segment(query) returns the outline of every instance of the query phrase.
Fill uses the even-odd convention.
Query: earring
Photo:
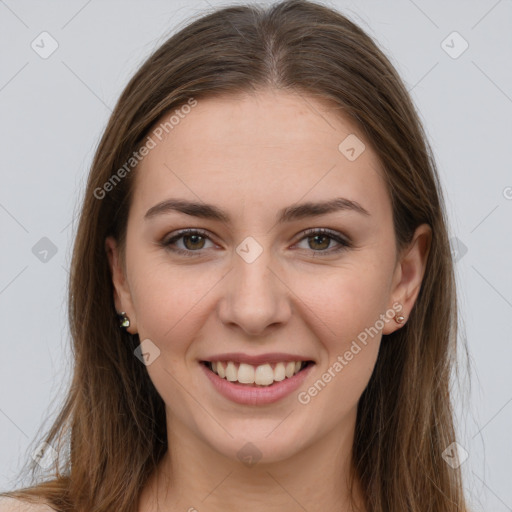
[[[395,316],[395,321],[400,324],[404,322],[405,321],[405,317],[401,315],[399,316]]]
[[[120,312],[122,313],[118,313],[119,321],[119,326],[123,328],[128,328],[130,325],[130,321],[128,317],[125,312]]]

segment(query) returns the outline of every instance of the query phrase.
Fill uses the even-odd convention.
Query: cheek
[[[132,292],[134,307],[137,313],[137,326],[140,340],[149,339],[159,348],[159,355],[147,368],[150,378],[167,405],[170,405],[172,410],[188,411],[192,406],[187,400],[187,394],[183,392],[183,384],[190,376],[190,368],[186,363],[188,350],[192,342],[197,336],[197,330],[204,320],[199,318],[202,311],[201,300],[209,289],[216,284],[211,275],[199,280],[196,268],[195,275],[191,270],[170,265],[166,262],[146,257],[146,263],[138,267],[137,274],[134,275]]]
[[[342,343],[355,337],[366,328],[373,326],[381,314],[385,312],[387,306],[388,296],[386,272],[384,268],[370,263],[362,262],[355,264],[347,263],[334,268],[327,272],[301,273],[300,278],[297,274],[291,282],[295,281],[294,290],[301,299],[310,309],[313,317],[317,318],[316,323],[324,325],[325,329],[336,344]]]
[[[363,391],[372,372],[377,358],[383,325],[381,315],[386,312],[387,302],[387,279],[383,267],[368,264],[352,265],[347,264],[336,269],[328,275],[311,275],[302,277],[299,295],[306,305],[299,314],[307,315],[309,325],[319,340],[326,354],[321,370],[326,372],[330,368],[336,377],[326,375],[326,380],[331,379],[339,383],[350,382],[350,386],[341,390],[345,394],[356,394]],[[340,364],[333,368],[336,361]]]
[[[324,425],[320,428],[334,427],[339,418],[344,417],[356,406],[373,372],[379,351],[382,327],[380,317],[385,312],[386,302],[385,286],[386,280],[381,270],[368,267],[359,270],[347,267],[336,272],[328,278],[317,279],[311,276],[303,280],[302,296],[307,297],[306,304],[301,313],[308,316],[309,327],[321,343],[324,353],[314,381],[300,390],[299,401],[308,411],[318,411],[318,417],[322,417],[321,410],[329,409],[329,419],[323,418]]]
[[[190,338],[195,326],[200,325],[199,318],[203,310],[202,302],[218,282],[221,276],[217,276],[215,272],[199,272],[199,267],[194,265],[188,266],[170,265],[165,259],[141,255],[137,261],[138,265],[133,274],[132,298],[134,307],[137,313],[137,326],[141,340],[149,337],[162,348],[176,352],[180,351]]]

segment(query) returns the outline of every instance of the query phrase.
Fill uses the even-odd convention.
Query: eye
[[[196,256],[198,251],[204,248],[204,243],[206,240],[211,241],[206,232],[198,229],[185,229],[187,230],[182,230],[175,235],[162,241],[160,244],[170,251],[188,256]],[[177,247],[175,243],[182,239],[183,241],[184,249]]]
[[[309,249],[311,249],[315,252],[325,253],[329,254],[338,252],[346,249],[352,247],[352,245],[349,240],[339,233],[325,228],[313,228],[305,231],[304,236],[301,240],[306,240]],[[339,245],[332,248],[328,249],[328,248],[333,240]]]
[[[202,249],[205,249],[205,242],[211,240],[206,231],[191,228],[182,230],[169,238],[163,240],[160,245],[173,252],[187,256],[199,256]],[[323,228],[313,228],[305,231],[300,241],[307,240],[309,248],[314,252],[328,254],[335,253],[346,249],[352,247],[351,242],[338,232]],[[182,239],[184,248],[177,247],[177,243]],[[334,241],[339,245],[329,249],[332,241]]]

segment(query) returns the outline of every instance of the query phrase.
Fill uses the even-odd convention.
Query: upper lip
[[[313,361],[312,358],[286,353],[269,353],[257,355],[251,355],[243,353],[225,353],[209,356],[200,361],[212,362],[222,361],[223,362],[230,362],[228,361],[243,363],[257,366],[266,363],[271,363],[305,361]]]

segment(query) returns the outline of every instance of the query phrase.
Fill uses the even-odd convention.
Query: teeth
[[[288,362],[286,365],[285,370],[285,374],[287,378],[288,378],[292,377],[295,371],[295,363],[293,362]]]
[[[303,365],[302,361],[290,362],[280,362],[274,365],[268,363],[257,366],[241,363],[236,363],[231,361],[226,363],[220,362],[210,362],[212,371],[231,382],[237,381],[244,384],[254,384],[262,386],[268,386],[276,382],[282,381],[286,378],[290,378],[300,371]]]
[[[272,368],[269,364],[265,364],[257,367],[254,373],[254,382],[259,385],[269,385],[273,383],[274,379],[274,372]],[[240,383],[242,381],[239,379]]]
[[[238,382],[243,383],[250,384],[255,382],[255,370],[253,366],[246,364],[240,363],[238,371]]]
[[[226,379],[229,381],[233,382],[237,380],[238,376],[238,372],[236,367],[234,363],[232,362],[228,362],[226,369]]]
[[[274,380],[277,381],[281,381],[285,379],[286,377],[285,367],[284,363],[279,363],[278,362],[274,370]]]

